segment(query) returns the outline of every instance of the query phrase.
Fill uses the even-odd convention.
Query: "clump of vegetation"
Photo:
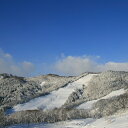
[[[29,110],[25,111],[17,112],[8,116],[7,117],[6,121],[6,125],[21,124],[40,123],[45,122],[49,123],[53,123],[55,122],[67,120],[72,119],[88,118],[90,117],[89,112],[90,111],[85,110],[69,109],[55,109],[53,110],[49,110],[45,111],[41,110]]]
[[[2,128],[5,124],[6,118],[4,112],[4,110],[2,109],[0,109],[0,125]]]
[[[128,107],[128,94],[127,92],[119,96],[108,99],[102,99],[97,102],[93,105],[92,112],[95,117],[102,117],[111,115],[115,113],[120,110],[127,109]]]

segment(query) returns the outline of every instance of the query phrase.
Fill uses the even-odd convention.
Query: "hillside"
[[[12,103],[9,107],[13,107],[5,111],[11,115],[6,116],[7,120],[6,124],[10,125],[11,124],[27,123],[31,124],[32,123],[37,123],[48,122],[52,123],[60,121],[76,119],[83,119],[81,120],[76,120],[76,122],[87,122],[83,125],[80,125],[80,127],[84,127],[88,124],[94,124],[99,128],[103,125],[105,125],[104,119],[109,118],[112,120],[114,114],[118,113],[123,110],[123,116],[127,118],[125,114],[127,112],[128,104],[128,72],[116,71],[108,71],[100,73],[85,73],[79,76],[73,77],[67,77],[50,74],[31,78],[23,78],[5,74],[5,78],[1,77],[0,83],[7,82],[7,81],[11,83],[6,85],[8,90],[12,89],[12,87],[16,89],[15,92],[9,91],[9,98]],[[25,93],[22,100],[22,97],[18,102],[12,94],[17,94],[20,92]],[[5,95],[0,95],[2,104],[1,105],[2,108],[4,102],[6,104],[5,96],[7,96],[7,91]],[[115,116],[116,120],[123,120],[119,116]],[[5,91],[6,89],[2,86],[6,84],[1,84],[1,92],[2,92],[3,87]],[[103,124],[101,126],[97,123],[103,120]],[[18,86],[14,80],[18,82],[23,86]],[[73,125],[71,121],[71,127],[77,127],[77,125]],[[46,125],[50,128],[56,125]],[[14,104],[12,98],[16,100]],[[39,127],[42,126],[45,124],[40,124]],[[123,122],[122,126],[127,122]],[[33,90],[34,96],[31,93]],[[114,121],[116,126],[117,121]],[[109,128],[106,123],[106,128]],[[68,125],[69,123],[63,122]],[[23,87],[26,91],[23,91]],[[61,127],[59,124],[58,127],[57,128]],[[111,127],[114,126],[112,123]],[[122,128],[127,128],[125,127],[119,127]],[[20,100],[20,104],[18,103]],[[86,123],[89,121],[90,123]]]
[[[74,78],[76,77],[63,77],[55,75],[46,75],[35,77],[28,78],[22,77],[14,76],[10,74],[0,74],[0,106],[7,107],[11,107],[19,103],[24,103],[36,97],[38,97],[42,95],[45,95],[57,89],[62,86],[63,86],[72,80],[76,79]],[[45,84],[41,84],[43,83],[44,80],[45,82]]]

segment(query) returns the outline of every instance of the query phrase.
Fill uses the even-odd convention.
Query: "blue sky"
[[[62,74],[70,74],[63,71],[56,72],[58,71],[53,70],[52,66],[61,62],[66,61],[71,57],[77,59],[88,59],[92,61],[101,65],[111,62],[118,63],[127,63],[128,57],[128,1],[126,0],[0,0],[0,42],[1,54],[8,54],[12,57],[14,65],[18,66],[22,63],[29,62],[37,69],[30,74],[37,74],[55,72]],[[90,71],[89,69],[84,71]],[[65,64],[68,65],[68,63]]]

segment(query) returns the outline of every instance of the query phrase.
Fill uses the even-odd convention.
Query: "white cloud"
[[[108,62],[103,65],[99,65],[99,69],[102,71],[107,70],[122,71],[128,71],[128,62],[124,63]]]
[[[2,51],[1,49],[0,51],[0,73],[9,73],[22,76],[27,76],[31,74],[34,70],[35,69],[34,65],[30,62],[25,61],[23,62],[18,63],[16,62],[15,61],[11,55]]]
[[[128,71],[128,63],[120,63],[112,62],[108,62],[104,64],[99,63],[98,64],[97,59],[101,58],[99,56],[97,57],[80,56],[76,57],[72,56],[68,56],[66,57],[60,58],[60,59],[56,61],[52,67],[52,68],[54,71],[54,72],[65,75],[78,75],[85,72],[100,72],[108,70],[123,71]]]
[[[122,63],[112,62],[100,63],[99,64],[97,60],[100,59],[100,56],[93,57],[89,56],[65,56],[63,53],[60,58],[58,58],[56,62],[55,62],[50,65],[46,64],[48,63],[43,63],[43,65],[42,67],[37,65],[38,69],[38,71],[35,71],[35,65],[30,62],[25,61],[21,62],[16,62],[13,58],[13,56],[9,54],[4,52],[0,49],[0,73],[10,73],[15,75],[24,76],[29,76],[34,74],[53,73],[59,74],[62,75],[78,75],[85,72],[100,72],[108,70],[124,71],[128,71],[128,63]]]

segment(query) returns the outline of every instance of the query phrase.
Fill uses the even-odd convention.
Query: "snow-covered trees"
[[[0,125],[1,127],[5,125],[5,117],[4,110],[2,109],[0,109]]]

